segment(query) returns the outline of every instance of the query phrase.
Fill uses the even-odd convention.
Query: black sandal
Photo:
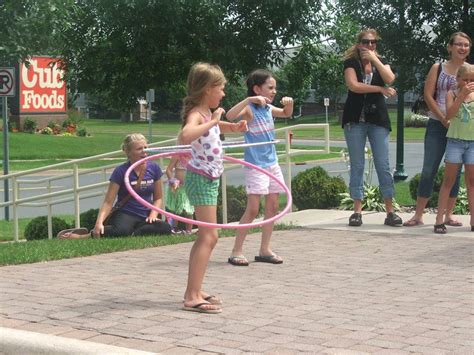
[[[349,221],[349,226],[361,226],[362,224],[362,217],[361,213],[354,213],[350,216]]]
[[[401,226],[403,223],[402,219],[397,215],[393,212],[389,212],[391,213],[388,213],[386,218],[384,222],[385,225],[392,226],[392,227]]]
[[[444,223],[440,224],[434,225],[434,233],[439,234],[445,234],[447,233],[447,229]]]

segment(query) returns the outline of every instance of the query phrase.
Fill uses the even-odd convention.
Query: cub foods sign
[[[62,80],[64,73],[62,69],[60,60],[56,58],[44,57],[33,57],[28,61],[29,65],[23,63],[19,64],[18,77],[19,81],[18,110],[20,114],[41,113],[65,113],[67,109],[66,101],[66,83]]]

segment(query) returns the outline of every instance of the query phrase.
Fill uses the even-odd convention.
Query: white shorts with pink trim
[[[245,169],[245,178],[246,192],[249,196],[250,194],[263,195],[267,195],[273,193],[285,193],[284,189],[273,179],[266,175],[254,169]],[[280,165],[276,164],[269,167],[263,169],[276,177],[280,181],[285,184]]]

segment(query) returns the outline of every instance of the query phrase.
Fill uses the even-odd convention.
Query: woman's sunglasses
[[[361,44],[366,45],[372,44],[373,45],[377,44],[377,40],[362,39],[361,42]]]

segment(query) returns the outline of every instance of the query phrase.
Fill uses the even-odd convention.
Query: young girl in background
[[[472,45],[472,39],[464,32],[455,32],[450,37],[446,48],[449,55],[448,61],[433,64],[426,78],[424,85],[424,100],[429,110],[429,117],[424,138],[424,158],[418,187],[415,214],[402,225],[409,227],[423,225],[423,219],[424,211],[431,197],[435,180],[446,149],[448,124],[446,120],[446,104],[445,100],[447,93],[456,86],[456,73],[460,66],[465,63],[470,53]],[[455,206],[459,188],[460,173],[459,171],[448,199],[444,224],[451,226],[462,226],[461,222],[455,216],[453,212]]]
[[[293,114],[293,99],[289,97],[282,97],[281,102],[283,109],[271,105],[276,94],[276,81],[272,73],[266,70],[259,69],[252,72],[247,79],[248,97],[229,110],[226,117],[230,120],[240,119],[247,122],[249,130],[245,135],[245,143],[271,142],[275,139],[274,124],[274,117],[288,118]],[[265,202],[264,219],[268,219],[278,214],[279,204],[279,194],[284,192],[281,186],[264,174],[253,169],[246,169],[245,181],[247,196],[247,206],[239,224],[251,223],[258,215],[261,197],[265,195]],[[245,161],[261,167],[277,177],[280,181],[284,182],[283,176],[278,161],[275,144],[246,147],[244,157]],[[255,257],[255,261],[275,264],[279,264],[283,262],[282,258],[274,253],[270,247],[270,241],[273,229],[273,223],[262,226],[262,236],[259,254]],[[243,244],[249,229],[238,229],[232,253],[228,260],[230,264],[237,266],[248,266],[248,261],[243,254]]]
[[[224,74],[218,66],[205,63],[196,63],[190,70],[187,81],[187,95],[183,101],[183,126],[178,138],[179,143],[191,145],[191,157],[187,167],[187,172],[184,185],[188,197],[195,210],[196,220],[211,223],[217,223],[217,202],[219,183],[219,178],[223,171],[222,144],[219,136],[221,132],[244,132],[247,128],[245,122],[237,123],[223,122],[219,120],[225,111],[219,106],[221,99],[225,96],[224,89],[226,81]],[[220,306],[221,300],[202,291],[202,285],[208,262],[218,239],[217,229],[199,226],[198,231],[198,236],[194,243],[190,253],[187,287],[184,296],[183,310],[207,313],[220,313],[222,310]]]
[[[464,164],[465,172],[465,181],[467,189],[469,209],[471,212],[471,231],[474,231],[474,221],[473,217],[474,205],[474,66],[466,63],[459,67],[456,77],[457,84],[457,88],[446,95],[446,119],[449,123],[449,127],[447,135],[447,143],[445,157],[445,171],[442,185],[439,192],[438,207],[434,232],[440,234],[444,234],[448,232],[446,226],[443,222],[448,203],[449,193],[455,182],[458,171],[461,165]]]
[[[166,209],[174,214],[183,216],[186,218],[192,218],[194,213],[194,208],[191,204],[186,194],[184,186],[186,171],[186,166],[189,160],[190,156],[186,154],[185,155],[173,156],[166,170],[166,174],[168,178],[168,183],[165,187],[166,197],[165,201]],[[178,220],[173,220],[171,224],[173,233],[177,234],[184,233],[178,227]],[[188,223],[184,232],[186,234],[192,234],[192,224]]]

